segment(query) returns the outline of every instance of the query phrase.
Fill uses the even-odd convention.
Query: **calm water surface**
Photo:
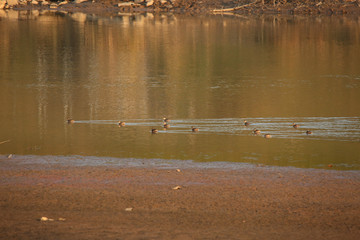
[[[194,160],[200,162],[235,162],[310,168],[325,168],[332,163],[335,169],[360,169],[360,18],[320,17],[263,17],[152,15],[131,15],[101,16],[47,12],[0,12],[0,141],[12,140],[0,145],[0,154],[72,156],[72,155],[142,159],[147,162],[156,159]],[[171,118],[171,127],[164,131],[161,126],[163,117]],[[117,127],[118,120],[126,121],[126,127]],[[198,133],[191,133],[191,125],[201,129]],[[261,136],[254,136],[253,128],[261,130]],[[151,134],[152,127],[160,129],[158,135]],[[68,117],[76,120],[75,124],[67,124]],[[263,137],[265,133],[272,134],[271,140]],[[292,123],[298,123],[301,128],[293,129]],[[244,119],[251,123],[247,128],[243,123]],[[312,135],[304,134],[311,129]]]

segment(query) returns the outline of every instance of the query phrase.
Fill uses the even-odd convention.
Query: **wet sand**
[[[170,168],[109,166],[73,166],[61,164],[26,164],[26,160],[17,161],[16,156],[10,159],[0,157],[0,225],[1,239],[357,239],[360,235],[360,171],[338,171],[257,166],[250,166],[236,169],[191,167],[180,169],[179,173],[176,166]],[[38,221],[42,216],[55,221]],[[180,189],[174,190],[177,185]]]

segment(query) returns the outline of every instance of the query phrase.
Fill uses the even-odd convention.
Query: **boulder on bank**
[[[19,4],[18,0],[7,0],[7,6],[11,7],[15,6]]]
[[[59,3],[58,2],[58,6],[65,5],[69,3],[68,1],[63,1]]]
[[[146,3],[147,8],[148,7],[153,5],[154,3],[154,1],[152,0],[147,0]]]
[[[58,8],[58,5],[55,3],[51,3],[50,5],[50,9],[54,9]]]
[[[117,6],[120,7],[129,7],[135,4],[132,2],[120,2],[122,3],[118,3]]]
[[[0,0],[0,9],[1,9],[5,8],[6,2],[6,0]]]

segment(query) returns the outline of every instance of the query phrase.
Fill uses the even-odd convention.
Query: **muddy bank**
[[[12,159],[1,158],[0,163],[0,228],[3,239],[357,239],[360,233],[360,176],[358,171],[341,171],[267,167],[248,167],[235,169],[177,168],[160,169],[155,166],[151,167],[85,166],[75,166],[51,163],[45,164],[30,164]],[[42,217],[53,219],[53,221],[38,221]]]
[[[5,6],[20,10],[43,10],[62,11],[75,12],[98,13],[138,12],[164,12],[183,13],[198,14],[202,13],[229,14],[294,14],[317,15],[322,14],[326,15],[358,14],[360,13],[360,5],[358,0],[340,1],[324,1],[320,0],[314,1],[283,1],[263,0],[254,1],[248,0],[237,1],[229,0],[204,0],[200,1],[192,0],[128,0],[120,1],[116,0],[78,1],[32,1],[18,0],[24,2],[10,6]]]

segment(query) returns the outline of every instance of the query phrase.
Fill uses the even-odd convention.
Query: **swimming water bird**
[[[244,119],[244,124],[245,126],[249,126],[251,124],[245,120]]]
[[[312,131],[308,130],[306,132],[307,136],[308,135],[312,134]]]
[[[299,124],[293,123],[293,128],[297,129],[297,128],[301,126],[297,125]]]
[[[170,122],[170,119],[169,119],[165,117],[163,119],[164,124],[165,123]]]
[[[269,134],[266,134],[265,133],[264,138],[270,138],[273,137]]]
[[[154,134],[158,133],[158,130],[154,128],[151,130],[152,134]]]
[[[170,124],[164,122],[163,126],[165,130],[169,128],[170,128]]]
[[[196,128],[192,126],[191,129],[192,127],[192,132],[198,132],[199,130],[199,128]]]
[[[258,135],[262,132],[260,130],[256,129],[254,129],[253,132],[255,135]]]
[[[73,119],[68,119],[67,122],[69,124],[71,124],[75,122],[75,120]]]
[[[118,123],[120,127],[126,126],[124,125],[127,124],[123,121],[119,121]]]

